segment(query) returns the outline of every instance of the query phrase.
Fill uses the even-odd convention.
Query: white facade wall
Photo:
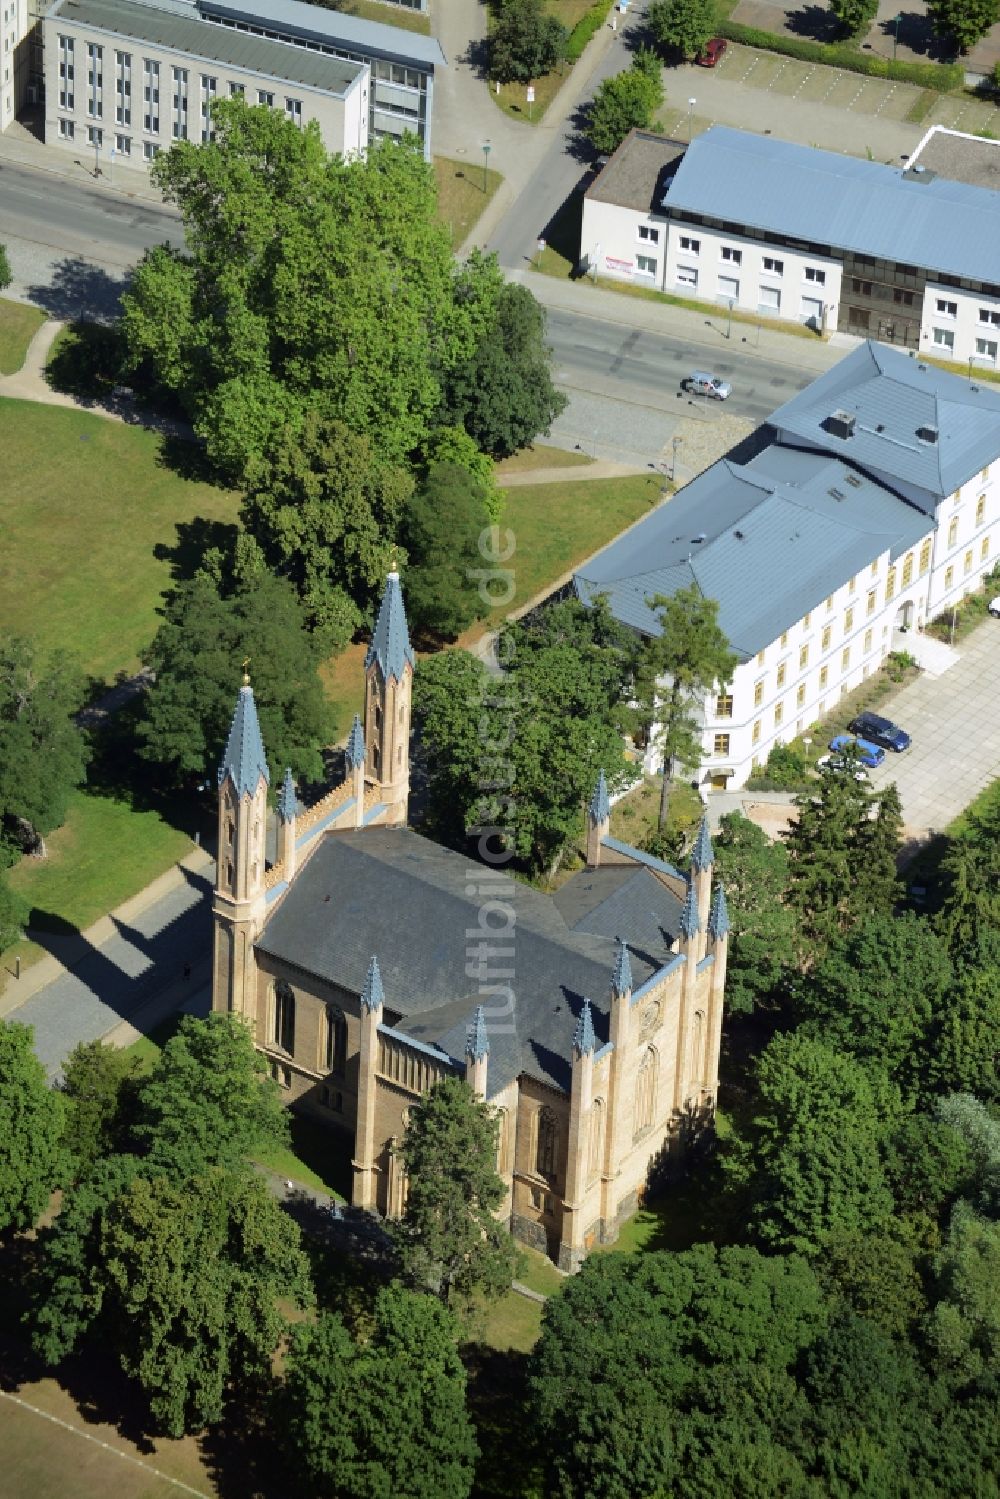
[[[57,15],[45,20],[45,142],[83,156],[87,164],[96,163],[106,172],[112,164],[114,169],[145,169],[159,151],[168,149],[175,139],[207,140],[209,101],[241,93],[252,104],[268,102],[301,125],[315,118],[328,151],[347,154],[367,149],[369,70],[362,66],[343,97],[291,80],[278,78],[97,28],[74,24]]]
[[[667,220],[662,216],[653,215],[645,211],[585,198],[581,233],[580,268],[603,276],[663,290],[667,243]]]
[[[670,219],[664,286],[665,291],[725,305],[732,301],[736,310],[766,317],[803,323],[834,332],[841,293],[842,270],[839,262],[807,250],[790,250],[755,239]]]
[[[937,358],[966,363],[971,359],[973,377],[977,369],[994,370],[1000,367],[1000,299],[928,281],[924,295],[921,326],[920,350]]]
[[[29,15],[28,0],[0,0],[0,132],[7,130],[26,101],[25,95],[28,71],[28,33],[34,19]]]

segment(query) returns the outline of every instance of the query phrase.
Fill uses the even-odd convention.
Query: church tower
[[[259,932],[265,909],[265,835],[269,776],[254,698],[248,677],[244,675],[223,758],[218,771],[218,847],[216,884],[213,906],[215,934],[213,976],[213,1009],[253,1016],[253,942]]]
[[[406,825],[409,788],[409,743],[412,681],[415,659],[410,643],[398,572],[389,572],[374,632],[365,660],[366,689],[365,702],[365,781],[376,789],[386,812],[380,820],[386,826]]]

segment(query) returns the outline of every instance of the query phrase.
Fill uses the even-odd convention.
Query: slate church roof
[[[585,998],[590,1000],[597,1047],[607,1041],[610,995],[621,939],[628,943],[635,991],[669,960],[680,923],[681,903],[647,867],[614,864],[580,872],[552,898],[435,844],[408,829],[370,828],[327,834],[270,917],[256,945],[259,953],[330,982],[355,996],[362,994],[372,953],[376,954],[385,994],[385,1022],[461,1062],[477,1006],[483,1002],[489,1039],[489,1085],[491,1094],[524,1073],[568,1091],[573,1040]],[[480,992],[480,940],[497,950],[481,977],[484,985],[509,983],[514,997],[508,1014],[505,996]],[[498,901],[515,913],[510,934],[498,929],[506,923],[496,907],[479,920],[488,901]]]

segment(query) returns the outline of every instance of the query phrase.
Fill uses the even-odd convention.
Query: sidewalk
[[[112,197],[147,202],[172,213],[173,207],[165,203],[162,194],[150,181],[146,171],[120,167],[112,179],[106,171],[96,180],[92,168],[58,147],[47,147],[33,136],[23,125],[16,123],[0,136],[0,159],[41,172],[45,172]]]

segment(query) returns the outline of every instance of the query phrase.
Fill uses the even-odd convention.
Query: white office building
[[[822,331],[840,330],[979,367],[1000,368],[1000,193],[992,187],[1000,172],[1000,145],[934,127],[908,162],[897,168],[716,125],[688,145],[637,131],[628,137],[588,190],[584,202],[579,263],[586,270],[766,318],[804,323]]]
[[[573,582],[585,603],[604,595],[616,617],[645,635],[660,632],[648,600],[692,586],[719,603],[719,623],[739,661],[732,677],[705,701],[700,783],[710,789],[739,788],[775,745],[802,734],[871,673],[914,632],[977,588],[1000,554],[1000,391],[943,372],[869,341],[776,411],[769,420],[771,441],[747,463],[718,462],[589,562]],[[662,759],[654,745],[647,753],[646,770],[658,770]]]

